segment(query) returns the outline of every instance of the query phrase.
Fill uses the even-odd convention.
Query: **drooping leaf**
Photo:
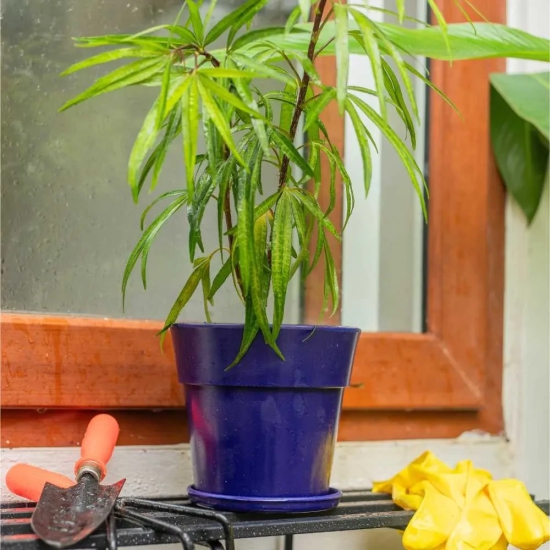
[[[372,176],[372,160],[369,143],[366,134],[366,130],[365,126],[360,118],[358,113],[350,99],[347,99],[346,104],[346,110],[350,118],[358,141],[363,164],[365,196],[369,193]]]
[[[139,48],[120,48],[120,49],[104,52],[88,58],[74,64],[69,67],[61,73],[61,76],[66,76],[75,72],[97,65],[124,58],[158,58],[158,52]]]
[[[288,36],[291,32],[294,26],[298,21],[301,15],[302,11],[300,6],[298,4],[292,11],[289,16],[285,25],[285,35]]]
[[[199,43],[203,43],[204,39],[204,30],[203,25],[198,6],[194,0],[186,0],[186,2],[189,13],[190,18],[194,33],[197,38]]]
[[[273,338],[277,339],[283,320],[287,289],[290,278],[291,252],[292,244],[292,212],[291,197],[287,192],[282,194],[276,206],[272,238],[272,259],[271,263],[272,275],[272,282],[274,301],[273,328]]]
[[[153,145],[157,136],[157,120],[159,103],[157,99],[147,115],[135,141],[132,149],[128,163],[128,182],[131,189],[134,200],[137,203],[139,191],[139,183],[138,178],[139,170],[149,150]]]
[[[193,202],[194,188],[195,157],[197,153],[197,149],[199,117],[199,89],[200,83],[196,77],[189,77],[191,82],[188,88],[182,97],[181,105],[182,117],[183,152],[184,156],[187,187],[190,202]]]
[[[317,121],[321,113],[336,96],[336,90],[331,87],[327,87],[313,100],[308,102],[307,107],[307,112],[306,121],[304,125],[303,131],[307,132],[310,127]]]
[[[312,0],[298,0],[299,7],[302,20],[303,21],[305,22],[309,20],[311,6],[312,4]]]
[[[383,62],[384,78],[384,85],[400,117],[403,121],[410,135],[412,148],[416,149],[416,131],[413,120],[409,112],[408,106],[404,98],[397,78],[390,66],[385,62]]]
[[[350,7],[349,11],[361,29],[364,49],[370,61],[375,83],[375,88],[377,92],[380,108],[382,118],[386,119],[387,115],[384,92],[384,85],[382,63],[383,60],[372,27],[369,23],[370,19],[365,15],[356,9]]]
[[[195,255],[197,244],[203,253],[204,251],[200,227],[206,207],[216,187],[216,181],[212,177],[210,171],[205,171],[197,181],[195,188],[195,192],[192,198],[189,202],[187,213],[189,225],[189,248],[190,258],[193,262]]]
[[[331,316],[335,314],[338,309],[340,297],[338,278],[333,257],[327,240],[324,243],[325,257],[325,280],[332,302],[332,309]]]
[[[212,323],[208,305],[211,286],[210,269],[210,261],[207,261],[203,273],[201,280],[202,289],[203,293],[203,306],[206,320],[208,323]]]
[[[262,75],[256,71],[247,71],[239,69],[232,68],[218,67],[204,67],[197,70],[200,75],[209,77],[210,78],[220,78],[243,79],[250,79],[255,78]]]
[[[312,169],[300,153],[286,135],[276,128],[275,128],[271,135],[273,141],[281,150],[298,168],[311,177],[315,177]]]
[[[427,0],[432,12],[434,15],[441,29],[442,35],[449,55],[452,60],[452,53],[447,33],[448,26],[444,16],[440,9],[435,0]],[[454,3],[459,4],[461,0],[459,0]]]
[[[255,315],[252,300],[249,296],[246,301],[245,306],[245,321],[243,333],[243,336],[238,354],[234,360],[225,370],[229,370],[237,365],[249,349],[254,340],[258,334],[260,327]]]
[[[209,267],[209,259],[205,259],[194,268],[173,305],[165,321],[164,327],[159,334],[167,331],[177,320],[181,312],[195,292],[204,275],[205,270]]]
[[[93,97],[115,90],[142,82],[158,72],[163,67],[165,62],[162,58],[154,57],[133,62],[123,66],[96,80],[94,84],[78,95],[64,104],[59,111],[63,111],[84,101]]]
[[[240,164],[245,167],[244,161],[238,151],[233,140],[230,127],[228,122],[215,100],[206,88],[201,79],[198,82],[198,89],[203,103],[203,107],[207,109],[210,117],[224,142]]]
[[[296,85],[295,79],[286,72],[279,69],[267,63],[263,64],[252,57],[247,56],[236,53],[231,53],[231,59],[253,71],[255,74],[260,75],[265,78],[270,78],[292,85],[295,89]]]
[[[144,210],[140,219],[140,230],[143,231],[146,218],[151,209],[159,202],[169,197],[182,197],[185,203],[187,200],[187,194],[186,190],[182,189],[183,190],[175,190],[164,193],[158,197]]]
[[[287,32],[286,28],[281,26],[275,27],[266,27],[250,31],[240,36],[231,46],[231,51],[235,51],[246,46],[247,44],[264,39],[270,39],[270,38]],[[288,32],[292,32],[290,29]]]
[[[208,300],[212,301],[214,297],[217,292],[225,282],[231,273],[232,268],[231,259],[227,259],[223,264],[219,271],[214,278],[212,282],[208,296]]]
[[[187,194],[182,193],[153,221],[144,233],[136,245],[129,258],[124,272],[122,284],[123,304],[124,307],[126,289],[129,278],[139,258],[144,250],[148,251],[154,239],[166,221],[187,202]]]
[[[249,107],[237,96],[233,94],[224,87],[216,83],[215,81],[203,76],[199,72],[199,77],[203,86],[210,92],[221,100],[226,102],[238,109],[253,116],[260,118],[263,118],[259,111]]]
[[[365,113],[365,115],[373,121],[387,138],[395,149],[399,156],[405,168],[414,187],[420,202],[425,217],[427,220],[427,210],[424,195],[424,191],[427,187],[422,170],[418,166],[414,157],[400,138],[389,124],[381,118],[375,110],[362,100],[356,96],[350,94],[350,98],[357,107]]]
[[[172,59],[170,56],[166,62],[165,70],[164,68],[163,76],[159,98],[159,104],[157,112],[156,129],[160,130],[165,119],[166,115],[166,105],[167,97],[169,92],[171,75],[172,63]]]
[[[295,189],[295,195],[309,212],[316,218],[320,226],[322,226],[327,229],[339,240],[341,240],[341,236],[332,223],[325,215],[321,209],[316,199],[308,191],[301,189]]]
[[[550,72],[530,74],[491,74],[490,119],[490,130],[492,146],[498,167],[507,188],[522,209],[529,223],[533,220],[538,208],[548,171],[548,165],[550,130]]]
[[[346,7],[341,4],[335,4],[334,7],[336,31],[335,38],[335,46],[337,70],[337,100],[339,105],[340,113],[343,114],[348,80],[349,68],[349,46],[348,23],[348,12]]]

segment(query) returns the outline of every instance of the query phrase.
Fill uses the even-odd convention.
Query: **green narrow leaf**
[[[428,189],[422,172],[413,156],[401,139],[389,125],[382,119],[378,113],[362,100],[356,96],[350,96],[351,99],[359,109],[377,125],[393,146],[397,152],[404,166],[407,171],[418,196],[424,215],[427,220],[427,210],[424,195],[424,189]]]
[[[254,222],[254,241],[256,260],[259,271],[263,279],[264,264],[266,255],[266,249],[268,229],[268,214],[266,213],[256,218]]]
[[[316,218],[319,224],[329,230],[340,242],[341,236],[332,223],[325,215],[321,209],[316,199],[308,191],[301,189],[295,191],[295,195],[309,212]]]
[[[130,276],[139,258],[144,250],[147,250],[165,222],[187,202],[187,195],[182,194],[167,207],[150,225],[144,233],[134,248],[127,262],[124,273],[122,284],[123,306],[124,307],[127,284]]]
[[[309,275],[317,265],[320,258],[324,249],[326,238],[321,224],[318,224],[318,235],[316,244],[316,248],[312,262],[309,268],[306,272],[306,275]]]
[[[206,268],[210,264],[208,259],[197,265],[193,270],[173,305],[165,321],[164,327],[159,334],[166,332],[178,319],[179,315],[194,293],[202,279]]]
[[[201,98],[203,102],[203,108],[206,108],[212,121],[217,128],[221,137],[238,162],[244,167],[246,167],[244,161],[238,151],[233,140],[230,127],[228,122],[215,100],[204,86],[202,79],[198,81],[198,87]]]
[[[146,218],[151,209],[159,202],[169,197],[185,197],[183,202],[187,202],[187,194],[186,190],[175,190],[164,193],[158,197],[144,210],[140,219],[140,230],[143,231]]]
[[[202,21],[198,7],[194,0],[186,0],[188,10],[192,26],[199,43],[203,44],[204,38],[204,30]]]
[[[172,57],[168,58],[164,71],[163,76],[159,98],[159,105],[157,113],[157,118],[156,125],[157,131],[161,129],[162,124],[165,119],[166,115],[166,103],[170,85],[171,72],[172,64]]]
[[[312,169],[300,153],[286,135],[276,128],[275,128],[271,135],[272,139],[286,156],[301,170],[310,177],[314,177],[314,173]]]
[[[285,27],[285,37],[289,36],[294,26],[297,22],[301,15],[301,7],[298,5],[293,9],[288,18]]]
[[[257,206],[256,207],[254,213],[255,219],[263,215],[267,212],[276,204],[279,199],[281,195],[281,191],[278,191],[268,197]]]
[[[407,105],[402,94],[400,86],[396,76],[389,65],[385,62],[383,62],[384,78],[384,85],[390,96],[399,115],[403,121],[410,135],[412,148],[416,149],[416,132],[413,120],[411,116]]]
[[[306,120],[303,131],[307,132],[312,125],[317,121],[321,113],[336,96],[336,89],[329,87],[327,87],[313,100],[307,103],[307,113]]]
[[[274,300],[273,329],[273,339],[277,338],[283,321],[287,289],[290,277],[292,238],[292,211],[291,198],[288,194],[283,192],[276,206],[273,229],[272,240],[272,261],[271,265],[272,273],[272,281]]]
[[[370,185],[372,177],[372,159],[369,144],[365,132],[365,127],[350,99],[347,99],[346,104],[346,110],[351,119],[355,134],[359,143],[363,164],[364,180],[365,196],[367,196],[370,189]]]
[[[261,75],[256,71],[247,71],[240,69],[235,68],[213,67],[206,67],[200,68],[197,72],[201,75],[206,76],[212,78],[220,78],[243,79],[250,79],[259,77]]]
[[[165,109],[165,113],[169,113],[173,111],[176,105],[180,103],[183,96],[187,91],[193,81],[193,77],[187,75],[182,78],[172,82],[170,88],[171,88],[166,99]]]
[[[402,23],[404,19],[405,13],[405,0],[396,0],[397,9],[399,22]]]
[[[160,68],[164,66],[164,59],[160,59],[157,57],[136,61],[123,66],[96,80],[94,84],[78,95],[64,104],[59,111],[63,111],[84,101],[93,97],[125,87],[143,82],[158,72]]]
[[[255,7],[260,4],[259,10],[265,5],[266,0],[248,0],[242,5],[238,9],[232,10],[215,25],[208,33],[205,40],[205,46],[211,43],[221,36],[224,32],[234,26],[240,27],[245,23],[248,17],[252,18],[256,12]]]
[[[267,63],[263,64],[251,57],[236,53],[232,53],[231,58],[235,61],[253,71],[257,74],[262,76],[265,78],[271,78],[278,81],[281,81],[296,88],[296,80],[286,72],[270,65]]]
[[[130,186],[134,200],[137,203],[139,193],[138,178],[139,169],[147,153],[154,143],[157,135],[156,123],[158,114],[158,109],[159,105],[157,99],[147,115],[135,141],[131,152],[128,164],[128,182]]]
[[[307,231],[305,214],[303,206],[299,200],[294,196],[292,196],[291,204],[293,220],[296,227],[300,244],[302,248],[307,248]]]
[[[382,118],[387,119],[387,112],[384,94],[384,84],[381,53],[380,52],[377,41],[368,22],[369,18],[362,13],[355,9],[349,8],[350,12],[359,26],[361,30],[365,51],[370,60],[379,102]]]
[[[197,77],[191,77],[191,83],[187,90],[182,97],[182,124],[183,146],[184,157],[186,173],[187,189],[190,203],[193,200],[194,186],[195,157],[197,153],[199,104],[197,81]]]
[[[231,273],[232,267],[231,258],[228,258],[223,264],[219,271],[214,278],[208,296],[208,300],[212,301],[214,297],[217,292],[225,282]]]
[[[275,27],[265,27],[247,32],[239,37],[231,46],[231,51],[235,51],[243,48],[250,43],[258,41],[267,38],[269,39],[278,35],[284,35],[287,31],[285,27],[279,26]],[[287,34],[293,32],[290,29]],[[293,31],[297,33],[302,31]]]
[[[418,108],[414,91],[414,89],[406,68],[406,64],[398,50],[389,38],[388,39],[384,32],[385,26],[382,24],[377,24],[367,18],[362,19],[366,25],[369,26],[379,39],[383,51],[393,59],[407,92],[407,96],[411,105],[414,114],[417,120],[419,120]]]
[[[243,101],[247,106],[249,108],[257,114],[252,119],[252,124],[254,127],[256,135],[265,155],[269,155],[269,141],[264,120],[267,121],[259,112],[259,107],[250,90],[250,87],[239,80],[235,80],[234,82],[236,89]]]
[[[104,52],[88,58],[72,65],[62,72],[60,76],[66,76],[75,72],[97,65],[124,58],[149,58],[153,57],[158,58],[158,52],[154,51],[146,50],[139,48],[120,48],[120,49]]]
[[[279,125],[282,130],[288,132],[290,131],[290,128],[293,114],[297,99],[297,92],[296,83],[293,81],[292,83],[288,83],[285,87],[283,92],[284,96],[283,97],[291,98],[291,103],[285,102],[281,105],[280,119]],[[270,98],[270,95],[266,93],[266,97]]]
[[[450,57],[452,60],[452,53],[447,32],[448,32],[447,24],[445,19],[435,0],[427,0],[430,7],[441,29],[444,40]]]
[[[196,183],[195,188],[195,192],[190,203],[187,214],[189,223],[189,249],[191,262],[195,257],[196,246],[198,245],[201,251],[204,252],[200,227],[206,207],[213,193],[216,186],[216,181],[212,179],[210,171],[204,171]]]
[[[339,287],[338,278],[333,257],[327,240],[324,243],[325,257],[325,280],[328,284],[328,288],[332,301],[332,309],[331,316],[335,314],[338,308],[340,298],[339,293]]]
[[[309,20],[310,14],[311,4],[311,0],[298,0],[299,2],[299,6],[300,10],[301,18],[303,22],[307,22]]]
[[[209,6],[204,22],[204,27],[208,26],[212,16],[217,6],[217,0],[210,0],[209,5]]]
[[[238,354],[234,360],[225,370],[229,370],[236,366],[247,352],[257,335],[260,328],[254,312],[251,298],[247,298],[245,306],[245,321],[243,333],[243,336]]]
[[[239,15],[232,25],[230,31],[228,35],[228,39],[227,44],[230,45],[233,41],[237,33],[246,25],[247,29],[249,28],[255,15],[267,4],[269,0],[256,0],[250,6]]]
[[[215,95],[220,99],[228,103],[238,109],[255,117],[263,118],[261,114],[248,106],[238,97],[230,92],[230,91],[209,78],[202,76],[199,72],[199,77],[201,82],[204,87]]]
[[[341,115],[343,114],[346,95],[346,90],[348,81],[349,65],[349,49],[348,26],[348,12],[346,7],[341,4],[335,4],[334,6],[336,33],[335,47],[336,51],[337,75],[337,98]]]
[[[217,186],[218,190],[217,210],[218,232],[218,238],[221,257],[223,257],[223,238],[224,234],[223,227],[225,202],[227,193],[228,193],[234,166],[235,166],[235,161],[234,157],[230,157],[220,168],[218,172]]]
[[[201,279],[201,283],[203,294],[203,304],[206,321],[209,323],[212,323],[212,321],[209,310],[208,305],[211,286],[210,271],[210,261],[204,263],[207,264],[205,268]]]
[[[178,109],[174,109],[170,114],[167,122],[165,134],[162,140],[158,145],[156,149],[157,153],[155,157],[153,172],[150,189],[152,192],[156,187],[160,174],[169,146],[181,131],[181,111]],[[140,191],[143,184],[140,177],[140,181],[138,185]]]

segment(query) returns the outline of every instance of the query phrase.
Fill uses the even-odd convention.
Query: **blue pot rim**
[[[324,331],[348,333],[357,333],[362,331],[358,328],[346,326],[314,325],[298,324],[283,324],[280,329],[286,331],[290,330],[311,331]],[[181,322],[179,323],[174,323],[171,327],[180,328],[209,328],[232,329],[242,329],[245,325],[242,323],[218,323],[196,322]]]
[[[342,388],[348,385],[354,353],[360,330],[347,327],[300,325],[284,325],[281,329],[276,343],[285,359],[281,359],[265,341],[261,333],[257,334],[248,351],[235,367],[227,371],[240,350],[244,324],[179,323],[171,327],[171,332],[180,382],[189,385],[288,388]]]

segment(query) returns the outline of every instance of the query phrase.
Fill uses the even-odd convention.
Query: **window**
[[[488,126],[489,74],[504,69],[504,59],[470,62],[432,63],[431,79],[451,97],[463,115],[462,119],[434,94],[429,97],[429,144],[430,219],[427,231],[426,294],[426,329],[424,333],[366,332],[361,336],[353,372],[353,386],[346,391],[339,435],[341,440],[391,439],[430,437],[454,437],[467,430],[480,429],[495,434],[503,430],[501,399],[503,308],[504,194],[490,151]],[[3,445],[65,445],[77,442],[91,413],[81,409],[116,409],[127,439],[121,443],[139,444],[180,442],[187,437],[181,425],[183,400],[168,346],[164,355],[153,335],[161,323],[154,321],[5,313],[2,318],[2,415]],[[305,289],[305,319],[316,321],[319,304],[318,281],[313,276]],[[504,22],[506,5],[485,0],[476,0],[476,5],[489,20]],[[440,3],[448,22],[464,19],[452,2]],[[344,148],[344,123],[336,117],[331,120],[338,144]],[[319,68],[328,79],[334,71],[334,61],[326,59]],[[121,154],[115,161],[123,165]],[[19,429],[25,421],[25,434]],[[334,221],[340,223],[336,211]]]

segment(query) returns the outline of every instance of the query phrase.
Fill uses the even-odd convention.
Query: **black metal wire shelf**
[[[383,528],[404,529],[413,514],[396,506],[387,495],[373,493],[364,490],[345,492],[339,506],[332,511],[304,514],[244,514],[224,513],[207,510],[191,505],[187,498],[147,499],[122,498],[118,500],[115,513],[105,526],[74,547],[79,549],[114,550],[119,547],[174,543],[181,543],[184,550],[194,550],[197,545],[215,550],[235,550],[235,539],[277,536],[285,536],[285,550],[293,550],[293,535],[300,534]],[[31,503],[0,504],[0,542],[3,550],[45,550],[51,548],[36,537],[32,531],[30,521],[34,507]],[[549,515],[549,501],[536,503]]]

